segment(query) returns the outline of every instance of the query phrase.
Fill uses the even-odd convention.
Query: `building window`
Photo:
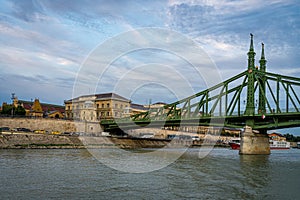
[[[118,112],[115,112],[115,117],[119,116],[118,115]]]
[[[70,110],[70,106],[68,106],[68,110]]]
[[[121,109],[123,109],[123,105],[121,103]]]
[[[97,104],[97,108],[99,108],[99,104]]]
[[[107,112],[107,116],[110,116],[110,114],[111,113]]]
[[[118,108],[118,104],[115,104],[115,108]]]
[[[104,104],[102,102],[102,108],[104,108]]]
[[[109,102],[108,104],[107,102],[107,108],[111,107],[110,106]]]

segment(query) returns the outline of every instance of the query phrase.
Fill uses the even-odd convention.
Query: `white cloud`
[[[50,80],[60,79],[59,84],[66,78],[69,86],[71,78],[75,76],[81,62],[96,45],[101,44],[122,32],[150,26],[165,27],[185,34],[199,44],[219,68],[222,76],[228,78],[244,70],[247,66],[247,53],[249,46],[249,33],[254,31],[255,49],[257,54],[256,61],[258,61],[260,53],[260,41],[264,41],[266,45],[266,56],[271,69],[279,69],[280,59],[292,66],[296,66],[299,48],[297,41],[299,30],[298,15],[290,4],[296,1],[291,0],[285,1],[281,0],[275,1],[248,1],[244,0],[240,1],[218,0],[183,1],[177,0],[166,3],[159,1],[129,3],[125,2],[112,2],[104,1],[100,3],[86,0],[84,5],[80,2],[66,3],[51,1],[17,3],[6,3],[0,10],[0,40],[1,44],[0,57],[2,61],[0,69],[6,73],[10,72],[16,75],[23,73],[27,78],[36,75],[41,75]],[[151,63],[141,54],[133,56],[122,55],[122,62],[115,66],[111,66],[101,89],[107,90],[111,80],[115,81],[133,67]],[[183,62],[179,62],[171,56],[163,56],[159,60],[149,53],[148,60],[153,59],[153,63],[172,64],[182,74],[191,78],[191,82],[199,89],[202,83],[194,78],[195,69],[188,67]],[[162,41],[154,34],[144,35],[135,30],[136,34],[131,37],[136,41],[123,44],[119,43],[107,54],[111,54],[115,51],[119,52],[137,43],[146,46],[152,46],[148,43],[158,44],[168,40]],[[206,76],[212,79],[214,72],[197,61],[203,59],[202,55],[195,55],[194,49],[185,48],[179,43],[175,43],[171,50],[180,54],[184,53],[207,72]],[[110,55],[102,55],[89,62],[96,68],[86,70],[87,76],[81,77],[83,82],[88,84],[90,80],[100,79],[96,72],[106,64],[106,59],[111,59]],[[132,74],[131,78],[151,80],[149,73],[143,76],[141,72]],[[159,78],[169,78],[176,83],[175,77],[169,77],[164,71]],[[291,74],[298,73],[293,67],[286,72]]]
[[[169,0],[169,3],[168,1],[169,6],[174,6],[178,5],[185,4],[192,6],[205,6],[212,7],[215,13],[219,15],[229,14],[230,15],[236,15],[245,12],[249,12],[269,6],[275,5],[277,4],[286,5],[290,4],[295,1],[291,0],[267,0],[263,1],[259,0],[250,0],[252,1],[246,0],[233,1],[231,0]]]

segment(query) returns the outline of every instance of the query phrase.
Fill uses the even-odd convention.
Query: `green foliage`
[[[12,105],[3,105],[2,109],[1,114],[4,114],[11,115],[12,107]]]
[[[16,115],[20,115],[24,116],[26,113],[25,109],[21,106],[19,104],[17,108],[16,107],[14,112],[15,114]]]
[[[15,115],[20,115],[24,116],[26,113],[25,109],[22,106],[18,105],[19,106],[15,108],[14,106],[14,109],[12,105],[4,105],[2,109],[1,114],[11,115],[12,113],[12,108],[14,113],[12,114]]]
[[[292,142],[300,142],[300,136],[295,136],[291,134],[288,133],[283,135],[285,137],[287,141]]]

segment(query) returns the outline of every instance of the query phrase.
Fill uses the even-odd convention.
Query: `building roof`
[[[131,103],[130,106],[132,109],[135,109],[147,111],[149,109],[143,106],[143,105]]]
[[[162,102],[158,102],[151,104],[152,105],[168,105],[166,103]]]
[[[40,103],[40,104],[42,108],[43,112],[49,112],[58,111],[62,113],[66,112],[65,111],[65,107],[61,105],[57,105],[44,103]],[[34,103],[34,102],[22,100],[18,100],[19,105],[20,104],[23,104],[24,109],[30,110],[32,107]]]
[[[119,95],[114,93],[104,93],[102,94],[98,94],[94,95],[96,96],[96,99],[116,99],[126,101],[130,101],[130,100]]]
[[[276,135],[280,137],[284,137],[282,134],[278,133],[274,133],[276,132],[268,134],[269,136],[272,135]]]
[[[112,99],[124,101],[130,102],[130,100],[117,94],[113,93],[103,93],[99,94],[96,94],[84,95],[68,100],[65,101],[65,103],[71,102],[74,101],[80,100],[80,98],[91,97],[95,97],[95,100],[99,100]]]

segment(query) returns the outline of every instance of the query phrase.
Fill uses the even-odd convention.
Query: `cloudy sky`
[[[15,93],[19,99],[28,100],[39,98],[42,102],[62,104],[64,100],[83,94],[109,92],[115,91],[138,103],[144,104],[150,101],[161,101],[168,102],[207,88],[208,82],[212,80],[217,81],[224,80],[246,69],[247,65],[247,52],[249,48],[249,33],[253,33],[257,65],[259,59],[261,42],[265,42],[265,53],[267,61],[267,69],[272,72],[300,77],[300,64],[299,60],[300,44],[300,3],[296,0],[244,0],[238,1],[234,0],[164,1],[111,1],[77,0],[70,1],[54,0],[31,1],[27,0],[0,0],[0,71],[0,102],[10,102],[11,93]],[[143,32],[143,28],[156,28],[155,32]],[[198,62],[194,60],[196,53],[199,57],[202,62]],[[201,51],[189,48],[194,45],[198,46]],[[168,46],[159,43],[167,41],[171,41]],[[85,86],[76,88],[79,83]],[[215,75],[217,70],[219,75],[215,79]]]

